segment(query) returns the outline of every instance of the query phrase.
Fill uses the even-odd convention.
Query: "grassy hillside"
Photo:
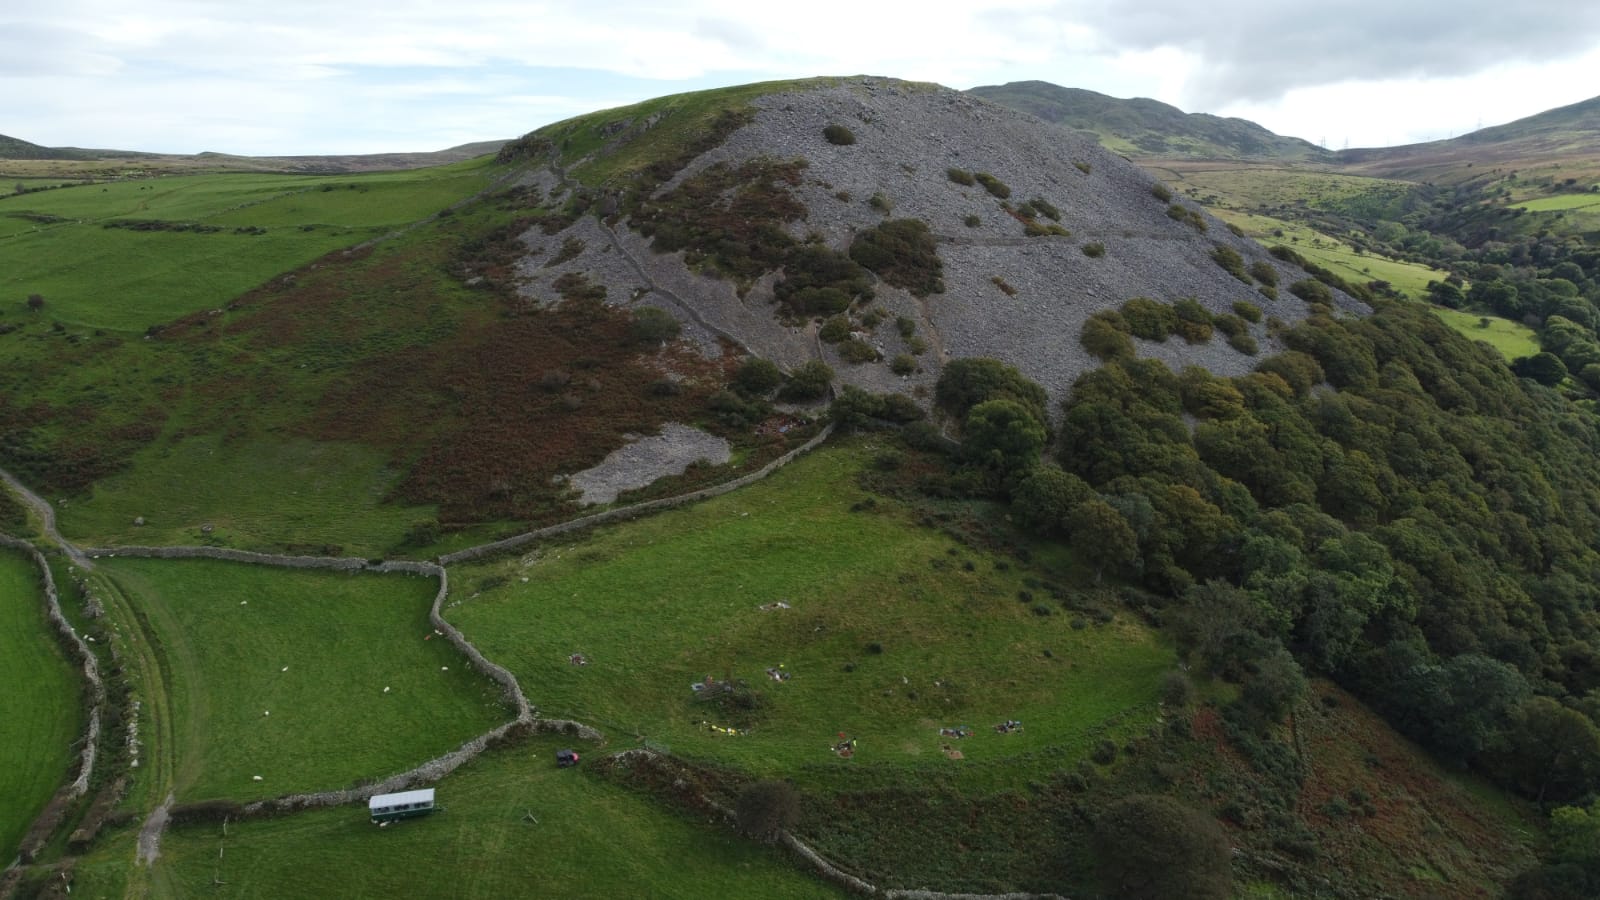
[[[0,742],[0,859],[11,861],[24,832],[58,787],[68,780],[74,742],[78,741],[83,714],[79,706],[79,683],[44,615],[44,601],[33,562],[10,550],[0,550],[0,683],[7,686],[0,694],[0,721],[5,723],[7,738]]]
[[[1242,229],[1249,236],[1265,244],[1286,244],[1303,256],[1333,271],[1346,280],[1363,284],[1376,280],[1384,281],[1410,299],[1425,299],[1427,282],[1441,280],[1447,273],[1421,265],[1367,253],[1360,253],[1349,243],[1293,221],[1266,216],[1221,209],[1214,213],[1225,221]]]
[[[226,306],[235,297],[280,273],[301,266],[334,249],[348,247],[436,213],[488,186],[491,172],[483,161],[404,173],[346,177],[341,179],[264,175],[192,176],[83,185],[0,198],[0,293],[17,298],[6,317],[60,322],[80,328],[138,332],[197,310]],[[36,293],[44,298],[45,306],[33,312],[22,309],[22,299]],[[105,281],[114,272],[114,289]]]
[[[172,747],[158,749],[176,761],[173,788],[180,802],[221,798],[243,801],[300,792],[344,787],[359,779],[375,779],[409,769],[510,718],[495,686],[477,674],[451,645],[434,637],[426,615],[436,584],[431,579],[292,570],[201,560],[105,559],[100,566],[121,585],[148,624],[161,655],[173,697]]]
[[[0,160],[63,160],[82,159],[87,156],[84,152],[68,148],[49,148],[16,138],[0,134]]]
[[[679,755],[731,764],[754,775],[785,775],[803,783],[916,778],[923,769],[990,785],[1077,761],[1099,737],[1140,728],[1153,717],[1160,676],[1174,664],[1170,652],[1144,628],[1122,619],[1108,625],[1065,610],[1040,577],[916,524],[910,510],[872,500],[850,484],[875,451],[858,445],[817,453],[738,494],[540,550],[523,558],[463,569],[457,577],[475,592],[448,614],[472,638],[536,689],[541,708],[670,747]],[[690,686],[709,678],[744,682],[758,699],[754,710],[704,701]],[[954,768],[941,754],[939,728],[970,725],[979,733],[959,746],[973,764]],[[840,731],[861,741],[854,759],[841,761],[828,751]],[[998,736],[990,727],[1011,718],[1027,722],[1025,733]],[[570,665],[571,653],[584,653],[588,666]],[[781,667],[788,680],[775,681],[767,671]],[[707,725],[748,732],[731,737]]]

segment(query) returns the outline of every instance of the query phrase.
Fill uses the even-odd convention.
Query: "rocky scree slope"
[[[574,290],[603,291],[607,303],[667,309],[709,356],[736,346],[790,369],[814,358],[830,364],[843,384],[926,397],[944,362],[961,357],[997,357],[1041,383],[1058,401],[1079,374],[1100,364],[1079,345],[1080,331],[1088,316],[1142,295],[1165,303],[1190,296],[1219,316],[1244,299],[1288,323],[1306,317],[1307,305],[1284,289],[1274,301],[1212,260],[1219,245],[1274,269],[1280,287],[1308,277],[1181,198],[1168,197],[1152,176],[1084,136],[943,87],[856,77],[775,90],[747,101],[737,127],[666,179],[641,187],[638,173],[580,186],[585,168],[621,152],[637,153],[674,113],[644,104],[600,114],[602,147],[562,168],[546,160],[537,180],[549,198],[573,198],[568,215],[523,234],[528,251],[519,263],[520,289],[529,304],[559,303]],[[925,224],[941,266],[932,290],[879,271],[846,310],[796,304],[793,279],[812,284],[801,268],[822,254],[848,265],[854,243],[889,223],[908,219]],[[1162,358],[1175,368],[1196,363],[1225,376],[1250,371],[1257,358],[1233,350],[1218,336],[1206,345],[1136,341],[1140,355]],[[847,315],[853,340],[825,342],[823,324],[830,315]],[[1249,326],[1264,355],[1277,348],[1263,323]],[[1362,303],[1335,291],[1335,303],[1347,312],[1366,312]],[[563,135],[561,123],[529,136]]]

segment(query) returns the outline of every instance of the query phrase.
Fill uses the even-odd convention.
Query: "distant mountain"
[[[1453,139],[1393,147],[1345,150],[1333,155],[1338,163],[1360,168],[1364,173],[1421,180],[1451,180],[1451,176],[1465,176],[1467,167],[1516,166],[1538,162],[1546,164],[1600,158],[1600,96],[1574,104],[1553,109],[1501,125],[1487,127]]]
[[[966,93],[1034,115],[1044,121],[1094,133],[1110,149],[1134,157],[1191,157],[1209,159],[1265,158],[1287,160],[1327,161],[1333,154],[1305,140],[1278,135],[1248,120],[1185,112],[1173,106],[1148,98],[1120,99],[1087,90],[1063,87],[1040,80],[971,88]]]
[[[506,141],[498,140],[474,142],[437,151],[342,155],[255,157],[213,152],[193,154],[163,154],[121,150],[69,148],[49,148],[0,134],[0,160],[40,160],[85,163],[115,162],[122,165],[133,159],[144,172],[212,171],[344,173],[403,170],[453,163],[497,152]],[[92,166],[72,165],[52,174],[99,174]]]
[[[58,160],[67,159],[74,160],[92,158],[85,152],[69,148],[48,148],[19,139],[0,134],[0,159],[53,159]]]

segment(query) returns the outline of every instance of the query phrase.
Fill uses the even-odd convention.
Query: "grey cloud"
[[[121,68],[121,60],[100,50],[95,41],[82,33],[61,27],[23,22],[0,22],[0,76],[93,76],[107,74]]]
[[[1512,5],[1499,0],[1336,0],[1317,4],[1287,3],[1276,0],[1144,0],[1136,4],[1089,0],[1061,5],[1060,15],[1095,28],[1112,48],[1142,51],[1170,45],[1196,54],[1203,61],[1195,82],[1187,86],[1188,100],[1201,108],[1238,100],[1272,101],[1294,88],[1357,80],[1460,76],[1504,62],[1555,60],[1591,49],[1600,37],[1600,5],[1566,0],[1530,0]]]
[[[692,33],[697,36],[716,41],[733,51],[740,52],[760,51],[768,45],[765,39],[758,31],[741,23],[725,19],[700,18],[695,22]]]

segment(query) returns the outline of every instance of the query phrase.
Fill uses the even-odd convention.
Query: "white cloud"
[[[409,135],[408,147],[440,146],[469,130],[478,139],[511,136],[563,115],[695,86],[822,74],[873,73],[964,86],[1036,78],[1121,96],[1150,96],[1194,110],[1247,115],[1281,132],[1360,144],[1409,139],[1417,131],[1461,128],[1481,114],[1487,124],[1581,98],[1568,95],[1593,82],[1600,7],[1557,0],[1526,0],[1515,8],[1485,0],[1401,4],[1390,0],[1328,0],[1313,7],[1263,0],[1139,0],[976,0],[956,6],[897,0],[819,0],[789,7],[731,0],[546,2],[373,0],[147,0],[137,5],[106,0],[10,0],[0,18],[0,90],[8,99],[0,131],[43,143],[111,146],[184,152],[204,148],[253,153],[344,152]],[[1475,95],[1477,110],[1459,110],[1462,91]],[[483,116],[474,131],[466,115]]]

